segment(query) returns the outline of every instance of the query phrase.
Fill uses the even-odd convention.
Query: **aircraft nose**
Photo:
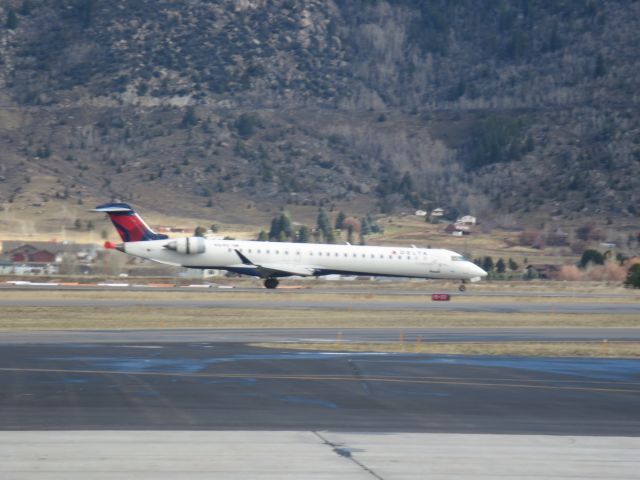
[[[488,274],[485,270],[478,266],[470,262],[472,267],[472,271],[474,275],[474,276],[483,278],[487,276]]]

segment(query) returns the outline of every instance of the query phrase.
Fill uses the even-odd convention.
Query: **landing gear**
[[[268,278],[264,280],[264,284],[265,288],[270,289],[274,289],[278,287],[279,281],[275,278]]]
[[[459,290],[460,292],[464,292],[466,289],[465,281],[462,281],[461,285],[459,286]]]

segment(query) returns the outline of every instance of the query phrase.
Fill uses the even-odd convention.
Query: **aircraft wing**
[[[258,264],[253,262],[238,250],[234,250],[244,265],[254,267],[262,276],[267,277],[278,275],[290,275],[309,276],[315,274],[315,268],[308,265],[303,265],[283,263],[264,263]]]

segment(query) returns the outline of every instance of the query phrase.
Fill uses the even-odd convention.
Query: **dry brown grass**
[[[371,304],[373,309],[376,303],[387,303],[398,302],[414,304],[431,303],[431,295],[395,295],[376,292],[377,288],[372,288],[368,291],[349,293],[329,292],[331,293],[315,292],[311,289],[302,288],[294,290],[281,289],[276,291],[260,290],[253,292],[245,292],[230,290],[210,290],[198,291],[178,288],[174,291],[135,291],[117,290],[91,291],[65,290],[39,291],[0,291],[0,299],[22,300],[26,302],[32,299],[37,300],[107,300],[111,299],[137,301],[142,305],[146,302],[157,300],[182,302],[195,301],[202,302],[229,301],[236,302],[240,305],[246,301],[257,301],[273,303],[275,309],[281,302],[307,302],[320,303],[324,302],[363,303]],[[627,290],[628,295],[621,297],[600,297],[578,296],[566,296],[559,298],[536,296],[531,296],[524,292],[520,295],[507,296],[495,295],[489,296],[453,295],[451,302],[467,304],[490,303],[502,303],[507,304],[520,303],[623,303],[640,304],[640,294],[635,295]],[[554,293],[558,293],[562,290],[558,288]]]
[[[601,357],[634,358],[640,357],[640,342],[509,342],[487,343],[349,343],[335,342],[337,343],[255,343],[254,346],[269,348],[285,348],[289,349],[358,352],[393,352],[462,355],[536,356],[547,357]]]
[[[0,330],[85,329],[199,328],[333,328],[337,329],[356,328],[454,328],[583,327],[611,327],[640,328],[640,315],[628,314],[611,315],[551,314],[532,314],[448,312],[430,312],[358,310],[295,310],[272,308],[199,308],[149,307],[142,304],[137,306],[113,307],[4,307],[0,319]]]

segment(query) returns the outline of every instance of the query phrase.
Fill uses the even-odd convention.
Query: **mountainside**
[[[594,217],[620,223],[637,221],[640,180],[640,112],[638,104],[640,25],[640,2],[628,0],[505,1],[497,0],[185,0],[5,0],[0,7],[0,198],[5,218],[50,206],[86,205],[114,198],[160,212],[221,219],[228,222],[262,221],[282,206],[313,216],[319,205],[338,205],[359,214],[438,206],[493,218],[502,224]]]

